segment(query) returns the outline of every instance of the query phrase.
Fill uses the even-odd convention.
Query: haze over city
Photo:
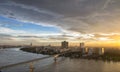
[[[31,43],[32,41],[33,45],[46,45],[51,44],[57,46],[59,46],[61,41],[65,40],[70,42],[70,46],[74,46],[79,45],[80,42],[85,42],[86,46],[103,46],[108,47],[106,46],[113,47],[119,47],[120,45],[120,0],[0,0],[0,45],[27,45]]]

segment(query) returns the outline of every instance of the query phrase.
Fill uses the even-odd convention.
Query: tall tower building
[[[85,48],[85,52],[88,53],[88,48]]]
[[[99,51],[99,55],[103,55],[104,53],[104,48],[100,48]]]
[[[83,41],[81,44],[80,42],[80,48],[83,54],[85,54],[86,53]]]
[[[31,48],[33,45],[31,42],[30,44]]]
[[[63,41],[61,44],[61,47],[64,48],[68,48],[68,42],[67,41]]]
[[[84,42],[80,43],[80,48],[84,48],[84,43],[82,43]]]

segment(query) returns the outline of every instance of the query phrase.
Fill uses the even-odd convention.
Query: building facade
[[[87,53],[85,51],[85,46],[83,45],[86,45],[82,42],[81,44],[80,42],[80,48],[83,54]]]
[[[104,48],[100,48],[99,51],[99,55],[103,55],[104,53]]]
[[[80,48],[84,48],[85,43],[84,45],[83,41],[81,44],[80,42]]]
[[[61,47],[64,48],[68,48],[68,42],[67,41],[63,41],[61,44]]]

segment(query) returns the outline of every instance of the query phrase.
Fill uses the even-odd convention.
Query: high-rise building
[[[68,48],[68,42],[67,41],[63,41],[61,44],[61,47],[64,48]]]
[[[85,48],[85,52],[88,53],[88,48]]]
[[[88,51],[88,55],[92,55],[93,53],[93,48],[89,48]]]
[[[80,48],[83,54],[86,53],[85,50],[84,43],[82,43],[84,42],[80,43]]]
[[[99,55],[103,55],[104,53],[104,48],[100,48],[99,51]]]
[[[32,43],[30,43],[30,46],[32,46]]]
[[[84,42],[80,43],[80,48],[84,48],[84,43],[82,43]]]

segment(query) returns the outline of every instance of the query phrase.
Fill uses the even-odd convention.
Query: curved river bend
[[[51,58],[53,57],[49,58],[39,61],[33,63],[34,71],[35,72],[120,72],[120,62],[105,62],[101,61],[89,60],[81,59],[77,59],[63,58],[65,57],[59,58],[57,62],[54,62],[53,58]],[[11,48],[13,49],[8,49],[0,50],[0,67],[3,66],[17,63],[26,61],[31,60],[37,58],[47,57],[45,56],[47,55],[36,54],[24,52],[20,50],[18,49],[20,48]],[[13,67],[7,68],[2,70],[2,72],[30,72],[29,64],[22,64],[24,65],[20,65]]]

